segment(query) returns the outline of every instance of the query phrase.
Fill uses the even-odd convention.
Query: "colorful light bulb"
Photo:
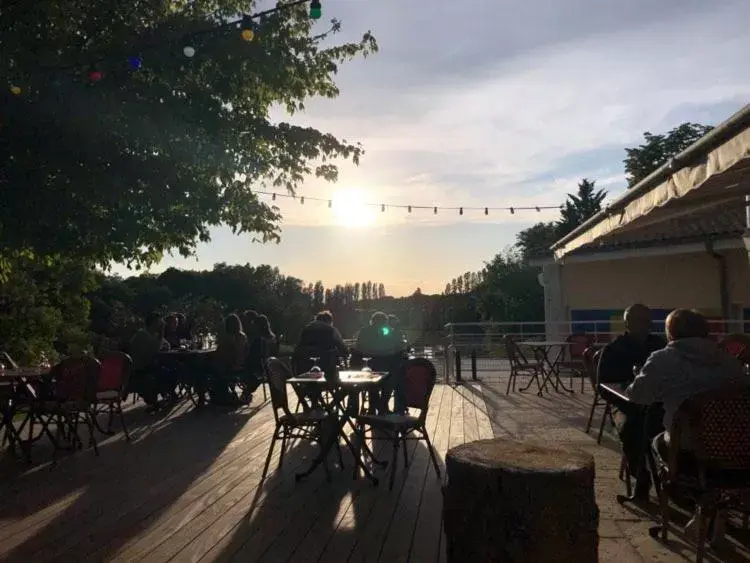
[[[322,8],[320,0],[312,0],[310,6],[310,19],[320,19],[322,16]]]

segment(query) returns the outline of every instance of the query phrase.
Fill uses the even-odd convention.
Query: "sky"
[[[686,121],[717,124],[750,102],[749,32],[750,4],[747,0],[522,0],[322,0],[325,21],[334,17],[343,23],[337,41],[355,41],[371,29],[381,48],[377,54],[341,65],[336,81],[342,93],[334,100],[309,100],[304,114],[291,121],[310,125],[348,141],[361,141],[366,152],[359,166],[341,160],[339,180],[334,185],[311,177],[300,187],[298,195],[333,199],[335,205],[279,198],[276,202],[283,216],[281,243],[264,245],[221,228],[214,230],[212,242],[199,245],[196,258],[166,257],[152,272],[172,267],[209,270],[216,263],[271,265],[306,282],[321,280],[325,285],[370,280],[384,283],[389,295],[409,295],[418,287],[425,293],[441,292],[450,279],[466,271],[479,270],[500,251],[514,243],[517,232],[541,220],[555,220],[557,211],[439,213],[368,207],[362,203],[426,206],[505,207],[560,205],[582,177],[592,179],[613,198],[624,191],[623,148],[639,145],[644,131],[664,132]],[[129,276],[123,267],[114,271]]]

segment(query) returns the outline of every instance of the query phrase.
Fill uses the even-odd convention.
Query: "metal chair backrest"
[[[729,354],[745,362],[750,361],[750,335],[740,333],[728,334],[724,339],[720,341],[719,346],[721,348]]]
[[[595,364],[595,357],[597,353],[597,350],[591,347],[587,347],[582,354],[582,360],[586,374],[593,388],[596,388],[597,380],[597,367]]]
[[[95,402],[97,390],[102,365],[98,360],[92,357],[67,358],[53,367],[50,374],[54,383],[54,398],[59,402]]]
[[[291,415],[288,404],[288,399],[286,386],[286,382],[293,374],[287,365],[282,361],[275,357],[271,357],[266,361],[268,382],[271,396],[272,407],[275,419],[278,421],[278,411],[280,410],[286,415]]]
[[[504,341],[505,351],[512,368],[517,367],[521,367],[528,364],[528,361],[514,340],[511,337],[507,336],[503,339]]]
[[[431,394],[435,386],[437,375],[435,366],[432,362],[424,358],[410,358],[405,365],[403,378],[405,405],[408,408],[420,409],[420,419],[424,420],[428,410]]]
[[[683,431],[687,430],[693,453],[704,470],[750,470],[750,387],[731,386],[698,394],[688,399],[678,408],[670,433],[672,443],[678,448]]]
[[[590,347],[593,342],[593,338],[589,335],[585,333],[574,333],[565,338],[565,341],[571,344],[566,347],[566,352],[571,360],[581,359],[586,349]]]
[[[99,357],[101,365],[101,373],[98,383],[98,392],[116,390],[122,395],[127,387],[132,371],[132,361],[131,357],[123,352],[115,351],[103,352]]]

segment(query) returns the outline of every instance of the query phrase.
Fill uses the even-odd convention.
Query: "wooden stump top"
[[[457,446],[448,451],[447,458],[454,463],[471,465],[491,470],[495,469],[510,472],[524,473],[528,472],[539,473],[569,473],[581,470],[594,470],[594,457],[584,452],[570,448],[565,448],[499,438],[476,441]]]

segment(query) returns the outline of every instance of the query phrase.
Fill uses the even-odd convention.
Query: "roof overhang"
[[[697,215],[711,215],[714,211],[745,208],[750,194],[750,104],[688,148],[669,163],[653,173],[572,232],[552,245],[555,259],[560,260],[574,251],[632,235],[637,238],[646,232],[676,221],[689,222]]]

